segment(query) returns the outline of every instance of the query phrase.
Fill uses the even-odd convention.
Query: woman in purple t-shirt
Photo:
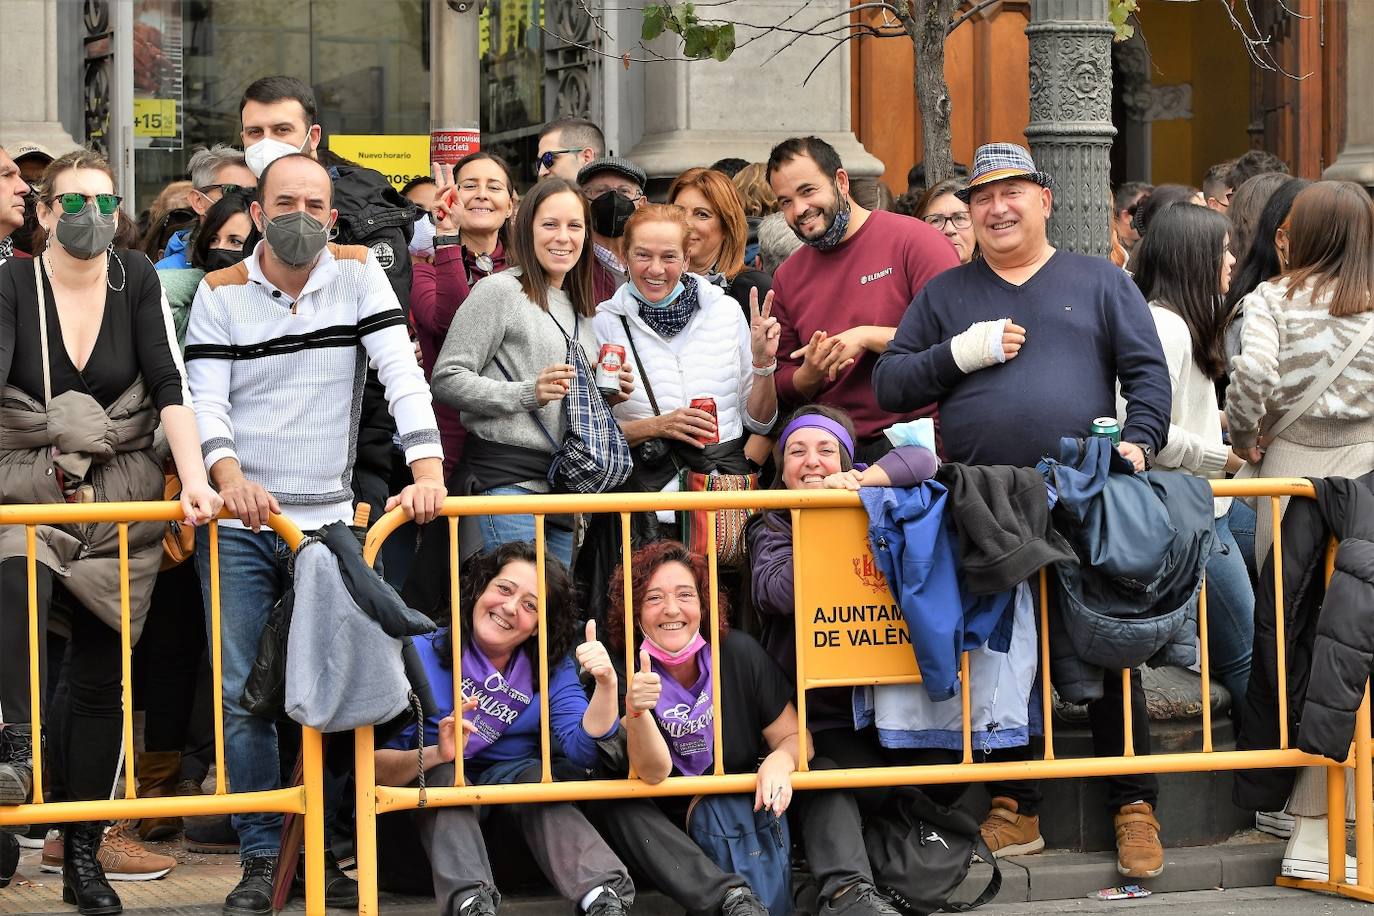
[[[589,640],[578,645],[579,616],[567,571],[557,559],[546,555],[544,583],[538,579],[534,546],[512,541],[476,557],[465,566],[459,607],[462,710],[454,714],[452,630],[445,628],[434,637],[414,640],[438,704],[423,724],[424,745],[421,757],[429,784],[453,785],[456,755],[462,752],[466,784],[487,785],[541,780],[538,640],[547,640],[549,665],[548,699],[550,734],[577,775],[585,774],[596,761],[596,742],[612,738],[618,731],[617,676],[590,623],[585,626]],[[624,916],[634,900],[634,887],[623,865],[577,808],[568,802],[504,806],[550,882],[586,916]],[[442,914],[463,912],[466,916],[494,916],[500,900],[482,831],[487,812],[471,805],[420,809],[409,813],[430,865],[435,893]],[[384,785],[407,785],[416,779],[415,725],[375,752],[377,782]],[[385,861],[382,872],[409,853],[406,835],[378,845]],[[577,678],[578,664],[594,676],[596,688],[589,702]],[[545,590],[546,633],[538,633],[540,588]]]

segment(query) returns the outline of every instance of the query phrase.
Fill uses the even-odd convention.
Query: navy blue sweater
[[[1033,466],[1044,456],[1058,457],[1061,436],[1087,436],[1093,418],[1115,415],[1115,386],[1119,379],[1128,409],[1121,440],[1163,448],[1172,407],[1170,378],[1155,326],[1144,298],[1125,273],[1105,259],[1059,251],[1020,288],[1000,278],[982,259],[944,272],[928,282],[905,313],[895,337],[873,372],[874,390],[881,408],[897,413],[938,401],[946,459],[963,463]],[[966,375],[957,368],[949,341],[976,322],[1009,318],[1026,329],[1026,341],[1016,358]]]

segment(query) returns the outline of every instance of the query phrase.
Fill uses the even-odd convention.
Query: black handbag
[[[1002,881],[999,865],[981,836],[978,822],[966,813],[937,804],[918,788],[907,786],[895,790],[896,804],[889,805],[866,824],[865,841],[877,888],[905,916],[922,916],[939,911],[964,912],[985,904],[998,894]],[[967,877],[974,855],[992,866],[992,878],[973,902],[950,901],[951,896]]]
[[[257,716],[282,722],[291,721],[285,711],[286,673],[287,650],[290,624],[294,608],[294,589],[289,587],[271,609],[259,640],[258,651],[245,683],[240,702],[247,711]]]

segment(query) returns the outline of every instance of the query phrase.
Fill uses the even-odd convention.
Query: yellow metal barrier
[[[309,916],[324,916],[324,823],[323,768],[321,734],[309,728],[302,729],[303,785],[268,791],[230,793],[226,784],[222,698],[222,653],[218,522],[208,527],[211,573],[211,654],[215,726],[216,785],[214,795],[137,798],[134,756],[128,527],[131,523],[180,521],[183,515],[177,502],[147,502],[0,506],[0,525],[25,526],[28,587],[30,676],[33,740],[33,804],[0,807],[0,825],[267,812],[299,815],[304,818],[306,865],[306,911]],[[114,523],[119,533],[123,726],[125,793],[122,799],[56,802],[43,802],[41,690],[38,650],[40,638],[36,568],[36,533],[39,526]],[[273,516],[268,524],[293,550],[303,538],[302,532],[284,516]]]
[[[1055,755],[1050,677],[1043,675],[1044,759],[1018,762],[972,763],[968,653],[962,657],[963,763],[951,765],[881,767],[847,770],[808,770],[804,747],[794,787],[812,790],[876,786],[1308,766],[1327,768],[1331,824],[1344,823],[1345,769],[1356,770],[1358,882],[1345,884],[1343,831],[1333,831],[1328,882],[1281,880],[1282,884],[1374,901],[1374,817],[1368,687],[1350,758],[1339,764],[1289,747],[1279,497],[1313,497],[1309,481],[1295,478],[1212,482],[1216,497],[1267,496],[1274,519],[1275,581],[1280,742],[1277,750],[1217,751],[1212,749],[1210,703],[1203,702],[1203,751],[1136,756],[1132,747],[1129,671],[1123,671],[1124,752],[1120,757],[1064,759]],[[909,644],[885,625],[882,637],[855,641],[862,654],[816,652],[817,648],[834,648],[828,635],[820,642],[811,615],[800,611],[834,599],[836,563],[854,562],[854,574],[878,591],[886,589],[872,566],[859,499],[849,491],[766,491],[728,493],[622,494],[449,498],[443,507],[450,533],[451,605],[458,608],[459,517],[472,515],[535,514],[538,576],[544,582],[544,527],[546,515],[570,513],[619,513],[621,521],[623,566],[630,568],[630,513],[657,510],[711,510],[709,530],[714,538],[714,511],[741,508],[790,511],[793,521],[798,667],[798,713],[806,737],[806,689],[825,686],[912,683],[920,679]],[[723,774],[719,674],[715,670],[715,773],[696,777],[672,777],[654,786],[633,778],[554,783],[550,771],[546,683],[550,663],[542,639],[539,648],[542,768],[541,783],[466,787],[460,753],[452,787],[411,788],[376,786],[372,729],[355,732],[360,914],[377,913],[376,814],[430,806],[568,801],[754,791],[756,774]],[[368,535],[365,552],[371,562],[388,536],[406,520],[396,510],[376,522]],[[1211,679],[1204,591],[1199,610],[1202,692],[1208,697]],[[1047,577],[1041,572],[1041,672],[1049,672]],[[711,579],[712,639],[719,639],[717,572],[713,549],[708,552]],[[461,707],[461,638],[453,633],[454,709]],[[626,672],[635,670],[633,616],[626,614]],[[538,632],[545,632],[545,603],[541,588]],[[1327,579],[1334,565],[1334,543],[1327,555]],[[625,605],[631,607],[629,576],[625,579]]]

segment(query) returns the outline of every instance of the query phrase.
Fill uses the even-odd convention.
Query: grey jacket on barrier
[[[286,713],[295,721],[323,732],[335,732],[388,722],[407,708],[410,687],[402,663],[402,640],[385,634],[380,623],[361,608],[347,586],[339,562],[330,548],[317,538],[307,538],[293,558],[295,603],[289,634],[286,668]]]
[[[1038,467],[1056,491],[1055,523],[1073,547],[1081,562],[1056,564],[1061,599],[1050,618],[1053,684],[1064,698],[1079,703],[1101,698],[1103,669],[1133,668],[1141,664],[1191,666],[1197,659],[1196,608],[1204,570],[1214,544],[1213,498],[1208,481],[1187,474],[1166,472],[1129,473],[1108,439],[1096,436],[1087,440],[1063,439],[1060,462],[1045,458]]]

